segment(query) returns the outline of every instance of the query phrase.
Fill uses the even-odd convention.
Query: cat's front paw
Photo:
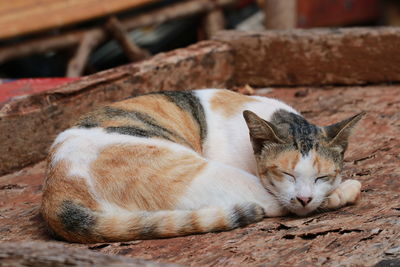
[[[359,181],[355,180],[347,180],[342,183],[329,195],[324,203],[323,202],[322,208],[333,209],[339,208],[343,206],[356,203],[360,197],[361,193],[361,184]]]

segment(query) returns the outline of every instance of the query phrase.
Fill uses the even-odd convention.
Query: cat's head
[[[349,136],[354,125],[360,120],[364,113],[359,114],[335,124],[324,127],[319,127],[307,122],[302,116],[283,110],[279,110],[274,113],[270,121],[265,121],[252,112],[247,110],[243,114],[249,129],[250,137],[257,163],[258,174],[264,187],[277,198],[279,202],[292,212],[299,215],[306,215],[319,207],[327,195],[340,184],[344,153],[347,148]]]

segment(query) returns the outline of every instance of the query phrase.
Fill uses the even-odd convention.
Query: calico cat
[[[363,113],[327,127],[318,127],[308,122],[293,108],[277,100],[258,96],[245,96],[228,90],[212,89],[191,91],[154,93],[132,98],[99,108],[80,119],[73,127],[59,134],[50,150],[41,211],[44,219],[56,235],[71,242],[104,242],[167,237],[226,230],[260,221],[264,217],[282,216],[290,212],[302,216],[310,213],[318,208],[335,209],[355,202],[360,194],[361,183],[352,179],[342,183],[340,173],[351,130]]]

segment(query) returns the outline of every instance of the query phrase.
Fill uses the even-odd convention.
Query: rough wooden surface
[[[160,54],[142,63],[128,65],[95,74],[48,92],[16,98],[6,103],[0,103],[0,132],[2,136],[0,140],[0,175],[30,164],[37,162],[45,157],[48,148],[57,133],[69,126],[70,122],[97,105],[104,104],[142,93],[166,90],[184,90],[208,87],[226,87],[233,73],[233,59],[228,46],[214,41],[209,41],[196,44],[187,48],[175,50],[164,54]]]
[[[4,267],[27,266],[53,267],[56,266],[144,266],[148,267],[157,266],[175,266],[170,264],[162,264],[152,263],[151,261],[139,260],[129,258],[120,256],[107,255],[89,250],[85,249],[67,248],[61,244],[55,244],[43,242],[34,242],[8,242],[0,243],[0,266]]]
[[[241,229],[225,232],[166,239],[88,245],[70,244],[54,240],[46,233],[44,225],[38,213],[44,170],[44,162],[0,178],[0,241],[41,241],[62,244],[66,247],[88,248],[108,254],[124,256],[161,262],[169,262],[192,266],[216,265],[221,266],[355,266],[371,266],[379,262],[383,266],[389,263],[396,264],[400,262],[400,131],[400,86],[342,87],[317,88],[279,89],[270,90],[266,95],[280,99],[294,106],[313,122],[323,125],[338,121],[362,110],[366,111],[367,115],[358,125],[350,141],[350,146],[345,158],[344,178],[357,179],[362,182],[362,199],[358,205],[346,207],[337,211],[312,215],[303,218],[297,217],[289,217],[268,219]]]
[[[307,30],[270,31],[260,32],[249,32],[227,31],[218,33],[213,39],[227,42],[235,50],[235,84],[248,84],[256,86],[284,86],[340,84],[345,85],[394,82],[400,81],[400,27],[383,27],[381,28],[315,29]]]

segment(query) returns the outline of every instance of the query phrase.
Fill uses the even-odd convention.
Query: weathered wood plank
[[[105,0],[50,0],[42,1],[34,0],[26,0],[22,1],[2,1],[0,8],[0,38],[9,38],[51,28],[64,26],[81,21],[110,14],[130,8],[136,7],[156,1],[157,0],[138,0],[134,1],[128,0],[115,0],[111,1]]]
[[[227,31],[218,33],[213,39],[228,43],[235,52],[235,77],[234,82],[238,85],[249,84],[255,86],[273,86],[282,85],[287,86],[341,84],[345,85],[395,82],[400,81],[400,28],[394,27],[383,27],[379,28],[354,28],[297,30],[254,32],[245,32]]]

